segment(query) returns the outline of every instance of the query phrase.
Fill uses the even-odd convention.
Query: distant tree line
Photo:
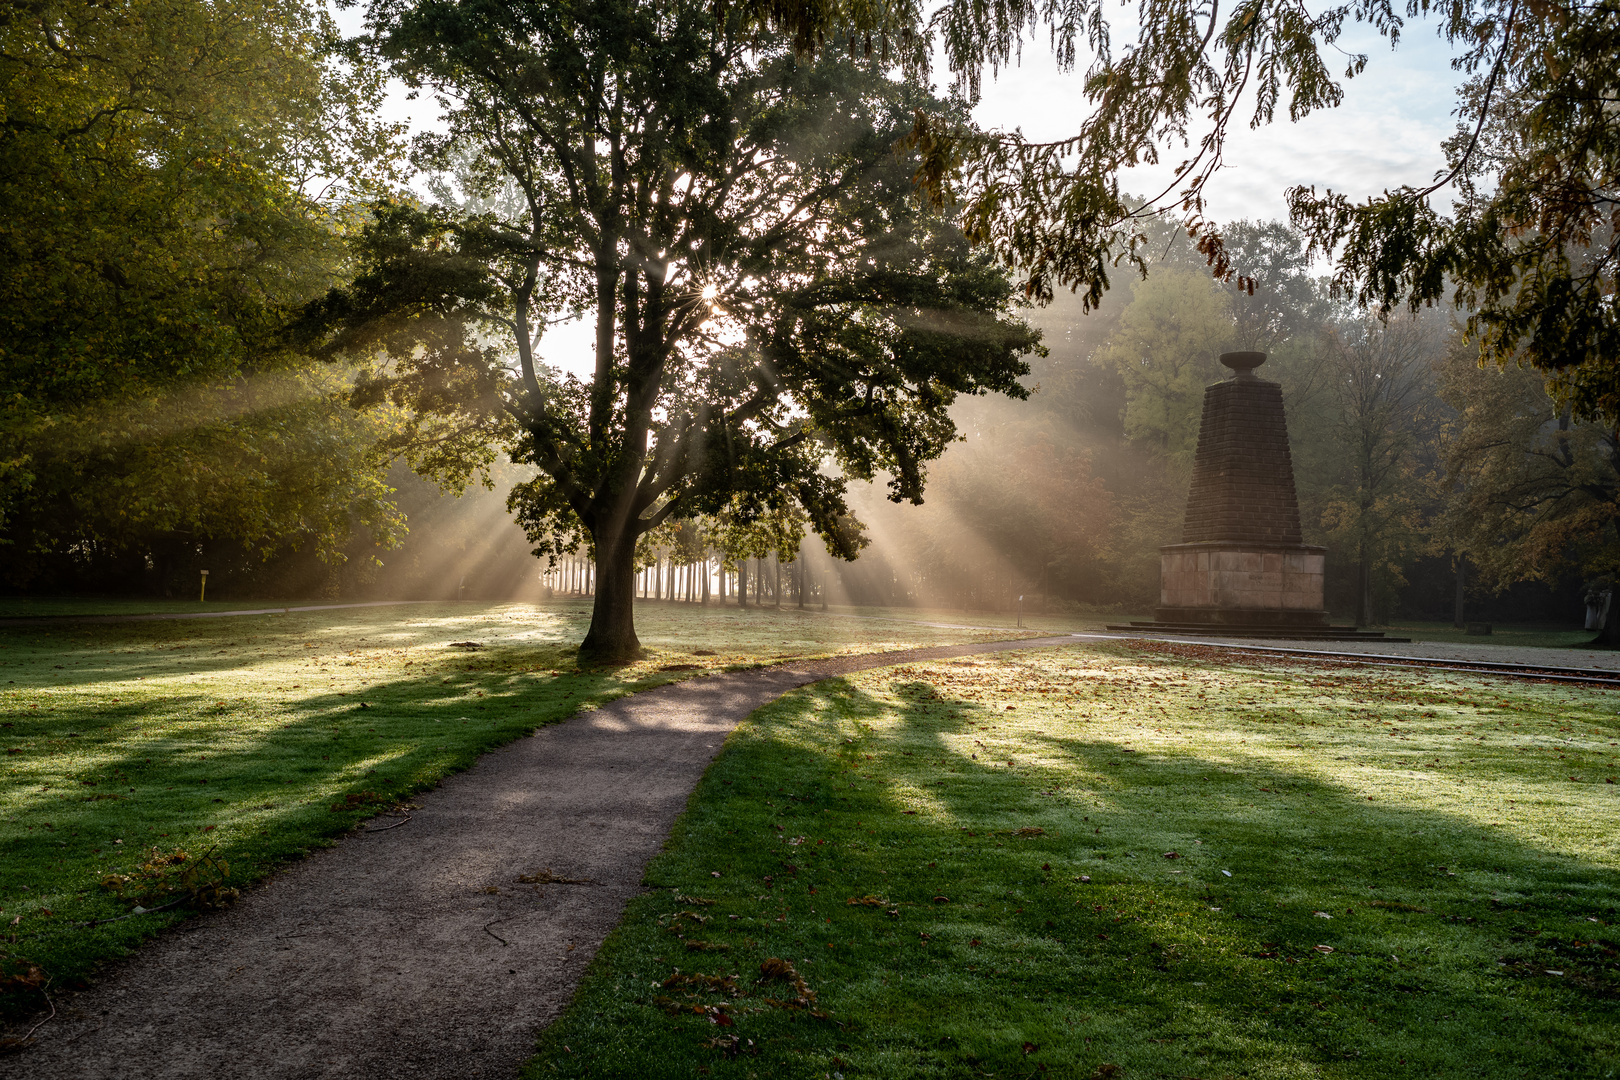
[[[134,590],[196,583],[195,569],[259,571],[292,587],[338,588],[404,529],[375,446],[400,420],[388,411],[350,408],[354,369],[317,361],[285,333],[304,306],[347,275],[348,245],[367,201],[397,184],[403,163],[398,131],[377,119],[384,73],[345,61],[336,28],[319,7],[294,0],[209,4],[188,0],[63,1],[7,5],[0,24],[0,435],[0,588]]]

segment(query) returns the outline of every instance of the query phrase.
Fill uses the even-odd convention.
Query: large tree
[[[946,410],[959,393],[1015,395],[1038,335],[1010,316],[1010,283],[912,195],[913,162],[893,153],[915,110],[935,103],[837,48],[810,58],[769,34],[747,12],[705,0],[481,0],[374,0],[367,10],[372,44],[410,84],[432,90],[445,107],[445,134],[422,145],[427,164],[459,168],[463,188],[493,209],[481,215],[400,205],[381,209],[356,287],[330,296],[313,323],[338,329],[329,347],[380,358],[374,393],[409,405],[418,421],[409,448],[423,466],[455,473],[492,437],[542,472],[512,498],[541,555],[589,543],[598,566],[595,608],[582,653],[611,660],[637,652],[632,605],[637,539],[669,520],[709,515],[743,523],[799,506],[836,552],[853,555],[843,488],[847,478],[889,473],[892,499],[921,501],[926,466],[956,435]],[[546,369],[539,354],[545,321],[574,306],[595,321],[593,373],[587,382]]]
[[[1340,320],[1323,346],[1324,388],[1328,403],[1326,440],[1337,466],[1327,473],[1321,514],[1327,540],[1352,557],[1356,568],[1355,619],[1361,625],[1375,623],[1380,605],[1385,609],[1404,580],[1401,569],[1427,545],[1426,496],[1436,464],[1434,452],[1443,410],[1435,392],[1434,369],[1446,341],[1439,318],[1415,316],[1381,320],[1369,317]]]
[[[1522,369],[1482,370],[1463,349],[1454,349],[1441,370],[1442,394],[1457,413],[1443,443],[1450,490],[1441,524],[1443,537],[1477,567],[1481,584],[1499,591],[1519,581],[1538,580],[1551,584],[1572,570],[1591,578],[1620,576],[1620,434],[1613,425],[1576,421],[1569,406],[1552,398],[1536,373]],[[1602,641],[1615,645],[1620,618],[1611,616]]]

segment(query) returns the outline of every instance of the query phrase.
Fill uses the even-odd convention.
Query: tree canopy
[[[1314,10],[1291,0],[1247,0],[1223,9],[1217,0],[1139,0],[1133,39],[1110,19],[1104,0],[947,0],[925,20],[911,5],[757,4],[783,24],[864,38],[877,26],[886,41],[936,40],[961,92],[972,100],[985,76],[1019,60],[1026,35],[1044,31],[1060,68],[1076,70],[1089,109],[1069,137],[1038,143],[1015,131],[977,132],[942,114],[920,113],[913,138],[926,160],[918,178],[939,198],[960,197],[966,232],[1019,270],[1031,295],[1047,299],[1055,288],[1075,288],[1094,306],[1121,260],[1145,269],[1146,222],[1167,214],[1187,230],[1218,277],[1247,283],[1251,271],[1206,212],[1205,188],[1220,166],[1233,125],[1262,126],[1284,115],[1294,121],[1343,101],[1341,81],[1364,73],[1368,55],[1341,50],[1346,28],[1364,23],[1394,44],[1415,27],[1430,25],[1459,52],[1458,133],[1445,143],[1446,169],[1359,201],[1330,189],[1305,184],[1287,192],[1293,224],[1305,234],[1312,251],[1335,259],[1334,286],[1342,294],[1383,311],[1452,300],[1465,311],[1469,335],[1486,361],[1524,360],[1552,378],[1551,387],[1582,417],[1620,419],[1620,200],[1620,113],[1620,23],[1613,0],[1406,0],[1342,0]],[[1170,184],[1149,198],[1132,198],[1118,186],[1121,170],[1179,152],[1187,148]]]

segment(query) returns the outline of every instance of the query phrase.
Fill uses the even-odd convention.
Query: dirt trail
[[[728,733],[751,712],[793,688],[833,676],[912,661],[1077,643],[1064,635],[839,658],[695,679],[621,699],[495,751],[424,797],[409,823],[383,832],[386,817],[252,889],[229,911],[193,919],[110,970],[93,988],[59,1001],[57,1018],[39,1030],[33,1047],[0,1058],[0,1076],[48,1080],[176,1078],[412,1078],[512,1077],[532,1052],[536,1033],[565,1007],[586,965],[642,884],[642,874]],[[545,870],[589,884],[518,882]]]

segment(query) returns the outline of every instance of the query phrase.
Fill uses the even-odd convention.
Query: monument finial
[[[1253,370],[1265,362],[1267,354],[1263,352],[1253,351],[1237,351],[1220,354],[1219,361],[1234,372],[1236,378],[1254,378]]]

